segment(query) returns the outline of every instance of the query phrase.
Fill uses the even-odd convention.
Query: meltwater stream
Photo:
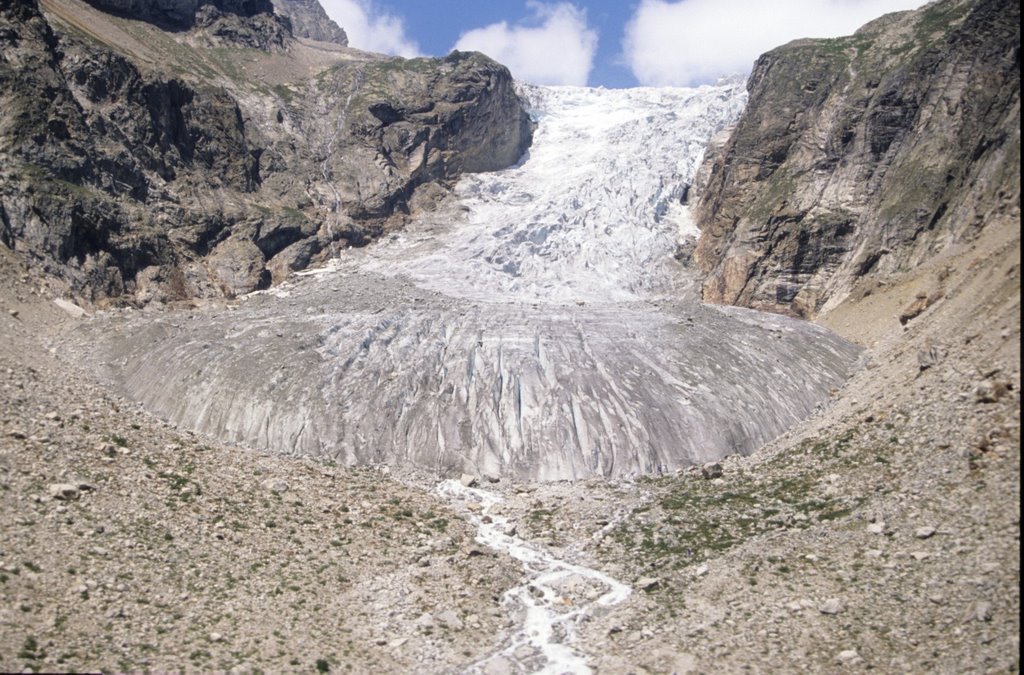
[[[449,479],[438,485],[438,492],[456,503],[478,529],[477,541],[520,561],[527,572],[527,581],[506,591],[503,601],[514,612],[522,612],[522,618],[512,636],[498,652],[470,668],[470,672],[483,672],[484,667],[498,659],[511,663],[520,661],[516,651],[525,646],[529,652],[538,654],[542,663],[539,668],[530,668],[528,672],[554,675],[591,672],[584,657],[572,648],[572,633],[577,624],[597,608],[610,608],[626,600],[632,591],[629,587],[597,570],[569,563],[555,557],[540,547],[528,543],[516,536],[505,517],[496,512],[501,498],[487,491],[465,486],[459,481]],[[566,591],[566,587],[578,587],[582,584],[596,586],[594,593],[580,593],[580,601],[573,602]]]
[[[694,272],[672,257],[679,240],[696,234],[681,200],[710,138],[737,118],[745,97],[742,84],[690,89],[607,90],[523,87],[538,124],[534,144],[519,165],[508,170],[463,177],[447,207],[419,218],[404,231],[364,248],[343,251],[332,266],[228,306],[162,313],[120,312],[94,317],[73,338],[80,356],[124,392],[176,424],[274,452],[318,456],[349,464],[411,465],[442,477],[467,473],[538,481],[660,473],[731,454],[747,454],[810,414],[852,372],[859,350],[814,324],[733,308],[705,306],[696,297]]]

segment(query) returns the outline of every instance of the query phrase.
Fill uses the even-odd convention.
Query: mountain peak
[[[344,46],[348,46],[348,38],[345,30],[329,17],[324,9],[317,0],[273,0],[274,7],[278,14],[285,16],[291,21],[293,36],[300,38],[306,38],[317,41],[333,43]]]

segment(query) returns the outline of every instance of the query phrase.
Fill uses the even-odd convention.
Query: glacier
[[[690,89],[596,89],[518,85],[537,124],[534,145],[515,168],[463,177],[441,209],[419,215],[410,226],[364,248],[344,250],[330,265],[230,305],[161,313],[109,312],[88,321],[70,339],[70,347],[124,393],[177,425],[278,453],[316,456],[350,464],[384,464],[448,476],[464,472],[533,481],[659,474],[730,454],[747,454],[811,414],[856,368],[859,349],[819,326],[779,316],[701,304],[696,273],[673,257],[679,243],[697,235],[682,199],[710,139],[737,119],[746,98],[741,83]]]
[[[483,301],[603,302],[633,300],[680,291],[689,274],[670,258],[679,237],[696,234],[680,201],[697,168],[709,139],[737,118],[747,97],[741,83],[727,86],[692,89],[641,88],[616,90],[518,85],[538,126],[533,146],[519,165],[506,171],[465,176],[456,189],[469,218],[449,228],[409,234],[377,254],[376,270],[399,270],[418,285]]]

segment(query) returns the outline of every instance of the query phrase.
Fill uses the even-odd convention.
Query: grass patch
[[[724,484],[695,477],[653,478],[645,481],[656,497],[611,532],[611,537],[638,566],[682,569],[702,562],[771,531],[804,528],[847,518],[866,500],[865,496],[840,494],[827,489],[830,483],[824,478],[832,471],[874,466],[874,450],[865,452],[854,445],[863,432],[853,427],[834,437],[809,439],[772,459],[748,474],[739,472],[728,474]],[[537,510],[537,519],[545,516],[543,510]],[[779,569],[781,575],[791,571]]]

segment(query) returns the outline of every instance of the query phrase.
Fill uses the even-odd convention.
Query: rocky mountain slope
[[[1006,67],[1019,76],[1019,39],[1000,42],[998,4],[977,3],[943,3],[868,25],[867,34],[902,26],[908,37],[927,27],[931,71],[910,39],[900,58],[864,50],[856,59],[875,59],[873,77],[940,102],[944,113],[925,126],[912,121],[930,110],[887,100],[849,141],[891,125],[892,164],[848,156],[779,184],[777,197],[767,194],[772,153],[788,147],[784,165],[821,152],[816,140],[830,138],[827,109],[799,115],[781,103],[801,104],[784,72],[810,88],[804,69],[815,63],[815,82],[853,82],[846,57],[831,59],[828,45],[856,45],[858,39],[797,44],[775,51],[750,97],[763,112],[777,103],[784,128],[821,130],[788,142],[769,114],[757,123],[775,130],[759,145],[748,114],[705,166],[700,208],[732,215],[746,230],[705,215],[700,261],[714,261],[704,297],[810,316],[864,348],[865,366],[833,391],[811,417],[751,455],[652,478],[525,484],[506,479],[480,486],[503,499],[453,502],[436,491],[436,476],[341,466],[264,454],[175,428],[96,383],[95,368],[66,350],[67,335],[81,332],[82,310],[62,300],[84,286],[82,269],[28,256],[25,241],[7,227],[0,260],[0,662],[2,670],[270,670],[532,673],[551,663],[523,634],[530,620],[525,603],[505,597],[512,590],[567,621],[550,627],[548,645],[603,673],[779,672],[1018,672],[1020,667],[1020,263],[1019,126],[998,126],[1019,99],[1019,87],[1005,89],[1007,109],[974,82],[1004,83]],[[818,228],[802,234],[780,219],[757,240],[750,203],[786,217],[790,200],[809,208],[821,175],[839,175],[854,158],[876,183],[843,185],[869,247],[884,193],[902,210],[890,221],[873,267],[859,271],[857,236],[813,237],[827,230],[810,209],[802,220]],[[145,64],[179,52],[181,68],[200,68],[149,27],[115,21],[71,0],[45,0],[49,22],[81,26]],[[286,52],[235,51],[207,75],[226,82],[229,63],[289,81],[300,62],[309,76],[338,57],[362,64],[369,56],[297,43]],[[992,120],[976,161],[962,164],[940,196],[928,170],[920,174],[924,193],[905,203],[907,156],[936,166],[965,153],[940,120],[969,126],[966,113]],[[398,272],[428,279],[449,203],[394,243]],[[556,573],[474,544],[475,527],[501,528],[564,564]],[[180,334],[220,313],[227,327],[240,304],[217,299],[201,303],[194,313],[124,312],[134,322],[177,316]],[[571,566],[592,567],[633,589],[615,606],[594,606],[603,590]],[[222,186],[202,200],[198,181],[182,204],[209,210],[250,194]],[[864,92],[852,87],[816,91],[836,107],[864,113]],[[500,241],[492,267],[528,259],[512,238]],[[305,335],[269,320],[264,337],[306,346]],[[743,167],[751,199],[721,172]],[[200,339],[227,350],[232,338],[222,329]],[[402,344],[383,321],[377,347]],[[187,38],[206,45],[223,38],[193,28]],[[76,185],[49,181],[58,205]],[[410,308],[429,294],[403,287]],[[358,289],[369,312],[377,286]],[[239,95],[239,111],[268,94]],[[931,231],[926,227],[944,200],[949,203]],[[433,197],[416,189],[409,208]],[[314,322],[317,306],[295,303]],[[950,67],[972,77],[949,79]],[[923,152],[934,141],[944,154]],[[960,18],[924,23],[925,16]]]
[[[704,297],[708,300],[812,317],[854,294],[865,295],[895,275],[912,270],[952,246],[974,240],[986,225],[1003,218],[1019,217],[1020,181],[1019,4],[1002,0],[975,2],[944,0],[917,11],[886,16],[863,27],[854,36],[829,40],[798,41],[765,54],[757,62],[749,82],[750,102],[737,126],[704,169],[698,188],[697,224],[703,232],[693,258],[705,274]]]
[[[317,0],[274,0],[274,8],[277,13],[287,17],[291,21],[292,33],[295,37],[308,38],[314,40],[348,46],[348,38],[346,32],[331,19]]]
[[[341,246],[365,243],[418,206],[428,207],[461,172],[490,170],[514,164],[530,142],[531,127],[505,68],[478,54],[453,54],[443,60],[382,58],[335,45],[295,40],[288,20],[273,13],[269,1],[232,3],[84,3],[77,0],[33,0],[0,6],[4,60],[0,64],[0,95],[7,114],[0,132],[0,239],[48,272],[66,278],[86,300],[120,299],[132,303],[242,293],[261,288]]]

